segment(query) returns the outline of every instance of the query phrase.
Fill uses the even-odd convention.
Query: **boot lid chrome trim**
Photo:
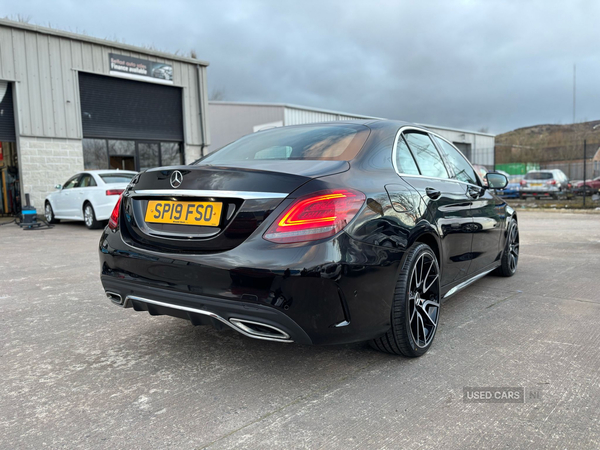
[[[184,189],[180,190],[158,189],[160,190],[135,190],[131,195],[132,197],[145,196],[188,197],[211,198],[238,198],[246,200],[257,199],[263,199],[284,198],[290,195],[286,193],[268,192],[238,191],[228,190],[188,190]]]

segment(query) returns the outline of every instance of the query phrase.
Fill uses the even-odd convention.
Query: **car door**
[[[56,197],[54,215],[59,218],[73,217],[73,203],[77,201],[75,188],[79,185],[79,180],[82,174],[77,174],[66,181],[61,190]]]
[[[97,184],[92,175],[88,173],[85,173],[81,175],[78,186],[74,188],[76,201],[76,208],[73,212],[75,216],[83,219],[83,203],[93,197],[93,193],[97,185]]]
[[[434,140],[444,155],[446,162],[453,174],[453,178],[465,185],[472,202],[470,209],[474,224],[473,228],[471,257],[472,261],[467,274],[472,274],[478,272],[491,264],[500,257],[501,248],[500,244],[502,231],[504,228],[506,203],[497,197],[492,190],[484,189],[474,169],[458,149],[448,142],[437,136],[433,136]]]
[[[419,170],[419,174],[401,173],[401,177],[418,191],[427,206],[428,219],[437,229],[441,244],[441,259],[440,264],[442,285],[446,285],[465,277],[469,270],[472,243],[473,221],[470,212],[472,200],[467,192],[465,184],[452,179],[442,157],[427,132],[410,129],[403,132],[396,146],[396,159],[400,152],[409,152],[415,160]]]

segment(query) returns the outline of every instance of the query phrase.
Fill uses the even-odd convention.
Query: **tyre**
[[[410,357],[418,357],[427,352],[433,342],[439,321],[440,307],[440,278],[439,266],[436,256],[430,247],[425,244],[417,243],[409,250],[402,270],[396,284],[391,313],[391,329],[384,335],[369,342],[372,347],[383,352]]]
[[[96,220],[94,209],[90,203],[85,203],[83,210],[84,216],[84,220],[85,224],[88,229],[97,229],[102,227],[102,223]]]
[[[506,244],[503,253],[501,260],[501,266],[496,271],[496,273],[507,278],[513,276],[516,272],[519,256],[519,235],[518,224],[515,219],[511,219],[508,227]]]
[[[51,224],[55,224],[60,222],[60,220],[55,218],[52,207],[51,206],[49,202],[45,202],[44,214],[45,218],[46,222],[47,222]]]

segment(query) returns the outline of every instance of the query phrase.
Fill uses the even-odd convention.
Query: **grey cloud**
[[[228,100],[284,102],[448,126],[474,129],[485,126],[496,132],[539,123],[571,122],[572,65],[578,63],[578,119],[598,119],[600,58],[598,54],[600,3],[588,1],[403,1],[178,1],[160,2],[127,0],[99,2],[33,0],[28,2],[0,1],[2,13],[31,16],[33,22],[73,30],[81,30],[98,37],[117,37],[131,44],[151,44],[168,51],[196,49],[199,57],[210,62],[209,87],[223,89]]]

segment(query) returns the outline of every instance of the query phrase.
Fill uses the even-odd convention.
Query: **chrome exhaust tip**
[[[290,340],[289,334],[271,325],[244,319],[230,318],[229,321],[234,325],[253,337],[266,338],[273,340],[277,340],[286,341]]]
[[[123,299],[121,295],[120,294],[108,291],[105,291],[106,296],[114,303],[120,306],[124,305],[123,304]]]
[[[129,295],[125,298],[123,307],[127,308],[132,307],[134,302],[139,302],[162,307],[169,308],[210,317],[221,322],[236,331],[250,338],[288,343],[293,342],[289,334],[271,325],[244,319],[232,318],[228,320],[213,312],[181,305],[163,302],[133,295]],[[107,296],[112,299],[109,295],[107,291]]]

